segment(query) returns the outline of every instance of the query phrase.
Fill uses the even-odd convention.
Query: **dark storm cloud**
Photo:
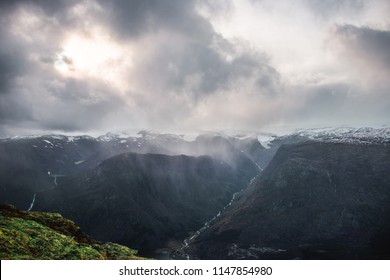
[[[26,9],[32,11],[44,21],[44,25],[51,26],[55,25],[57,29],[58,33],[47,34],[48,44],[52,44],[60,38],[63,32],[70,28],[77,28],[86,31],[92,26],[86,22],[87,18],[81,18],[74,14],[70,9],[78,4],[93,3],[93,1],[67,0],[24,0],[6,1],[0,0],[0,16],[4,18],[6,27],[13,21],[12,13],[22,9]],[[101,15],[95,11],[91,12],[91,16],[100,17]],[[42,26],[42,32],[45,32],[45,26]]]
[[[294,0],[296,1],[288,2],[291,7],[297,4],[297,2],[301,2],[309,8],[318,15],[325,16],[323,17],[333,16],[341,14],[354,13],[361,12],[365,8],[367,0]],[[270,1],[268,0],[249,0],[254,3],[258,2],[260,3]],[[284,1],[279,1],[282,2]]]
[[[75,0],[18,0],[6,1],[2,0],[1,2],[0,0],[0,10],[6,12],[10,12],[10,10],[20,7],[22,5],[33,6],[41,8],[46,13],[49,15],[54,15],[60,13],[66,9],[68,7],[73,4],[78,2]]]
[[[57,81],[61,85],[56,85],[56,77],[52,77],[44,83],[33,86],[29,85],[29,81],[16,87],[6,96],[0,96],[0,126],[10,126],[26,125],[34,127],[41,130],[49,130],[72,131],[98,128],[112,112],[119,112],[125,110],[123,100],[113,93],[111,89],[98,81],[83,81],[72,79],[68,79],[64,81]]]
[[[237,82],[242,80],[254,83],[258,89],[259,94],[275,92],[272,88],[278,83],[278,72],[269,65],[267,56],[257,51],[244,51],[238,54],[232,44],[215,31],[209,21],[197,13],[196,6],[200,1],[162,0],[136,0],[132,1],[97,1],[101,8],[96,9],[87,9],[86,17],[91,17],[96,23],[103,24],[116,39],[123,43],[146,39],[150,43],[144,48],[136,49],[135,64],[136,70],[127,74],[131,77],[137,77],[137,87],[129,90],[139,93],[138,99],[130,101],[138,105],[136,113],[153,122],[169,123],[178,116],[172,116],[172,111],[185,118],[193,114],[185,109],[192,108],[208,96],[222,91],[237,90]],[[55,63],[60,63],[73,70],[73,58],[65,55],[56,55],[60,50],[56,42],[70,29],[88,32],[88,19],[79,18],[71,9],[77,1],[56,1],[34,0],[32,1],[1,1],[3,29],[5,35],[16,41],[13,47],[8,41],[0,41],[0,91],[8,96],[1,99],[1,105],[4,109],[1,114],[0,125],[7,125],[11,118],[17,127],[17,120],[33,122],[37,127],[42,129],[79,130],[97,127],[113,112],[126,112],[126,103],[110,88],[96,80],[89,78],[79,80],[62,78],[54,69]],[[33,37],[40,35],[31,34],[32,38],[28,41],[12,38],[15,34],[10,32],[6,27],[10,27],[14,21],[12,13],[18,11],[20,7],[36,14],[40,19],[45,42],[41,43]],[[22,82],[15,87],[11,87],[18,76]],[[32,53],[39,58],[31,62]],[[21,50],[16,54],[14,49]],[[152,115],[150,107],[154,108]],[[232,57],[227,60],[226,55]],[[212,7],[218,6],[215,2]]]
[[[386,124],[388,119],[390,119],[390,101],[388,92],[378,87],[368,89],[363,89],[358,85],[350,83],[327,83],[318,85],[304,86],[292,89],[296,93],[289,98],[290,102],[294,99],[295,104],[299,104],[295,110],[288,111],[287,115],[290,123],[295,124],[314,127],[341,125],[361,126],[380,125]],[[289,106],[285,108],[289,110]]]
[[[346,103],[349,102],[348,97],[348,93],[350,89],[349,85],[343,84],[328,84],[324,85],[320,85],[306,88],[307,93],[307,97],[303,106],[303,108],[300,112],[299,115],[304,118],[324,119],[324,117],[329,119],[340,118],[339,114],[343,112],[345,108]]]
[[[0,132],[5,132],[4,126],[10,126],[19,125],[20,122],[28,121],[33,118],[31,108],[28,102],[24,102],[23,98],[14,90],[18,87],[18,78],[22,78],[23,76],[28,75],[32,68],[31,63],[26,58],[27,53],[25,47],[12,37],[7,31],[3,24],[0,28],[0,38],[3,38],[0,42]]]
[[[233,79],[236,77],[253,77],[256,85],[260,93],[269,94],[277,94],[280,89],[281,83],[280,78],[280,74],[273,67],[269,65],[268,57],[264,54],[260,53],[252,53],[248,52],[240,56],[233,60],[232,65],[232,72],[229,78]]]
[[[28,104],[21,102],[20,101],[17,95],[3,96],[0,95],[0,126],[7,124],[16,124],[20,121],[30,120],[33,118],[31,110]]]
[[[253,80],[257,83],[260,93],[273,89],[278,82],[278,75],[277,71],[268,65],[268,59],[265,54],[254,52],[246,52],[242,54],[235,55],[231,60],[227,60],[224,56],[211,46],[198,41],[186,40],[182,43],[177,45],[177,41],[169,41],[159,45],[159,50],[142,63],[138,72],[140,75],[139,79],[146,78],[158,88],[162,91],[174,91],[178,94],[184,94],[198,100],[205,96],[221,91],[232,89],[240,79],[245,79],[249,82]],[[226,46],[226,42],[223,42],[222,48]]]
[[[383,71],[390,71],[390,31],[384,30],[377,30],[367,27],[358,27],[351,25],[338,25],[335,32],[338,40],[340,41],[352,57],[351,58],[355,60],[365,60],[366,67],[367,66],[373,67],[374,70],[381,66]],[[364,70],[369,71],[369,68]]]
[[[107,12],[105,19],[112,28],[124,40],[136,37],[155,36],[145,48],[152,50],[144,55],[137,53],[136,62],[137,68],[136,75],[138,81],[142,81],[148,88],[152,88],[154,99],[167,98],[168,93],[175,95],[184,95],[193,99],[189,102],[201,101],[203,97],[224,90],[232,89],[239,79],[256,80],[260,93],[271,90],[278,80],[278,72],[268,65],[268,60],[264,54],[254,51],[237,54],[234,45],[225,39],[213,29],[212,25],[203,17],[196,12],[196,5],[200,1],[182,1],[178,0],[164,1],[148,0],[150,1],[121,1],[108,3],[103,1],[99,2]],[[205,3],[210,7],[215,8],[220,4]],[[166,35],[162,40],[159,36],[162,31]],[[226,59],[225,54],[233,58]],[[161,120],[161,114],[157,117]],[[192,106],[195,104],[186,104]]]
[[[187,34],[195,39],[206,40],[210,40],[213,34],[210,23],[196,13],[195,8],[197,1],[193,0],[181,1],[183,0],[137,0],[127,1],[123,0],[115,1],[110,1],[98,0],[99,4],[104,7],[106,23],[112,27],[116,32],[120,38],[124,39],[135,36],[140,36],[150,32],[155,32],[162,29],[168,29]]]
[[[0,95],[7,94],[11,85],[16,77],[22,72],[22,64],[20,60],[20,54],[16,53],[11,50],[4,50],[0,49]]]
[[[3,95],[9,93],[10,88],[15,81],[16,78],[27,72],[30,67],[29,63],[26,60],[26,51],[23,45],[18,44],[18,42],[9,34],[5,24],[6,22],[3,17],[0,21],[0,38],[1,38],[0,45],[0,95]]]
[[[54,63],[58,60],[67,65],[72,67],[72,62],[70,58],[63,56],[56,58],[55,53],[59,51],[58,42],[69,24],[61,25],[61,23],[68,23],[68,8],[77,1],[37,1],[0,1],[0,8],[1,21],[0,34],[1,38],[0,45],[0,130],[4,136],[7,131],[28,128],[33,128],[41,130],[57,130],[68,131],[93,129],[100,126],[111,112],[123,110],[123,101],[115,94],[111,88],[99,81],[92,79],[75,80],[62,77],[54,69]],[[26,9],[37,16],[39,20],[39,25],[43,28],[26,35],[31,37],[27,39],[19,35],[19,29],[15,29],[15,13],[19,12],[20,8]],[[39,34],[44,36],[38,39]],[[73,25],[77,25],[77,19]]]
[[[25,76],[30,74],[34,69],[27,58],[28,54],[28,48],[12,36],[7,30],[6,19],[10,17],[6,14],[1,19],[2,26],[0,28],[0,38],[3,38],[0,42],[0,124],[1,130],[5,130],[3,126],[12,125],[17,125],[21,122],[31,120],[33,117],[31,107],[26,101],[18,92],[18,78],[22,79]],[[1,2],[2,7],[5,7],[5,3]],[[0,14],[5,11],[1,10]]]
[[[277,80],[277,71],[269,66],[264,54],[254,53],[246,53],[234,57],[233,61],[227,61],[221,54],[221,50],[234,55],[234,47],[217,33],[206,19],[198,14],[195,5],[200,1],[162,0],[149,0],[145,1],[138,0],[132,1],[99,2],[108,12],[105,16],[107,22],[123,40],[137,36],[152,36],[162,30],[167,33],[168,39],[171,33],[173,37],[163,42],[155,40],[156,46],[147,46],[156,49],[139,63],[139,79],[146,79],[145,83],[153,83],[159,86],[160,90],[183,92],[197,99],[203,95],[207,95],[220,90],[225,90],[233,85],[236,80],[243,78],[257,79],[259,88],[270,88]],[[218,5],[215,1],[213,5],[205,3],[215,9]]]
[[[332,17],[342,15],[342,14],[359,13],[363,11],[366,5],[365,0],[304,0],[313,11],[318,15],[325,17]]]
[[[67,131],[84,130],[87,128],[97,128],[111,112],[119,111],[123,109],[123,101],[113,93],[111,89],[97,81],[84,81],[72,79],[68,79],[60,87],[53,85],[46,86],[47,94],[52,97],[55,101],[44,104],[48,107],[43,114],[36,114],[34,118],[41,124],[42,128],[50,130],[60,130]]]
[[[256,128],[257,124],[296,118],[303,121],[309,118],[326,119],[329,111],[335,116],[355,116],[354,108],[346,104],[373,104],[381,97],[384,110],[390,103],[387,93],[389,86],[388,82],[383,82],[380,87],[368,79],[365,90],[350,85],[354,83],[353,69],[348,69],[343,81],[338,81],[335,73],[340,73],[343,66],[361,61],[360,74],[372,73],[378,75],[390,72],[389,31],[346,25],[337,25],[330,43],[337,43],[345,49],[333,69],[329,70],[323,51],[311,52],[311,47],[319,48],[323,43],[311,44],[313,40],[322,40],[326,29],[337,19],[349,19],[364,13],[369,8],[366,0],[299,0],[295,6],[290,2],[261,0],[266,5],[253,5],[242,9],[260,9],[263,21],[253,21],[254,31],[247,34],[248,38],[234,37],[215,24],[232,16],[242,3],[225,0],[216,1],[202,0],[153,0],[111,1],[97,0],[79,1],[21,0],[16,1],[0,1],[0,133],[13,127],[22,129],[28,126],[43,130],[86,131],[93,129],[109,130],[118,122],[127,127],[135,123],[162,125],[194,125],[201,129],[204,124],[233,124],[237,127]],[[291,73],[309,77],[324,72],[327,78],[318,82],[288,84],[296,78]],[[246,20],[244,13],[231,27],[238,30],[241,23],[251,24],[253,19]],[[300,27],[309,25],[308,40],[303,40]],[[287,23],[299,28],[285,28],[286,15],[302,15],[302,17],[291,16]],[[312,23],[313,13],[325,19]],[[302,59],[302,69],[293,64]],[[354,90],[362,96],[354,99]],[[306,53],[317,61],[306,59]],[[290,14],[289,4],[295,12]],[[365,95],[369,90],[376,94]]]
[[[341,83],[323,82],[313,85],[306,85],[300,89],[303,93],[303,106],[295,116],[301,119],[312,120],[317,123],[326,121],[329,123],[351,123],[367,122],[378,123],[390,119],[390,112],[388,109],[390,106],[390,82],[389,78],[390,72],[390,31],[384,30],[378,30],[367,27],[359,27],[348,24],[343,25],[334,25],[330,42],[335,51],[340,68],[343,69],[343,73],[349,73],[350,79]]]

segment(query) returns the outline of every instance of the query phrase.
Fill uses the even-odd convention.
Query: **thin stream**
[[[30,206],[27,211],[31,211],[34,205],[36,197],[36,192],[33,197],[33,199],[30,205]]]
[[[208,228],[210,227],[211,223],[217,219],[228,207],[232,205],[236,198],[244,189],[241,189],[241,190],[233,194],[232,198],[229,203],[212,218],[205,223],[203,227],[196,231],[194,234],[187,238],[183,241],[183,246],[177,251],[182,255],[188,260],[191,259],[189,255],[185,253],[185,249],[189,246],[189,242],[200,235],[203,232]],[[253,182],[259,175],[260,174],[257,175],[251,179],[248,186],[250,186]]]

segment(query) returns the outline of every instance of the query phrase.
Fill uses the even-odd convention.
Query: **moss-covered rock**
[[[112,243],[108,243],[104,244],[91,239],[89,236],[85,235],[75,223],[62,217],[59,213],[30,212],[18,210],[11,205],[0,205],[0,259],[79,259],[83,260],[92,259],[100,260],[109,259],[143,259],[137,256],[137,251],[124,246]]]

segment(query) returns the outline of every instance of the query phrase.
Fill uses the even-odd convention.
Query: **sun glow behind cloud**
[[[116,89],[124,91],[128,88],[125,76],[132,64],[131,59],[131,52],[128,46],[123,46],[117,43],[113,40],[103,31],[98,30],[89,34],[82,34],[75,32],[67,35],[61,45],[61,51],[56,54],[54,66],[56,70],[64,76],[79,79],[87,79],[91,78],[101,80],[114,86]]]
[[[389,39],[390,33],[388,17],[390,6],[387,0],[304,0],[290,1],[254,0],[232,1],[228,0],[108,1],[99,0],[61,1],[24,0],[0,2],[0,136],[33,126],[38,129],[74,131],[109,130],[114,126],[126,128],[135,126],[162,130],[187,128],[200,129],[261,129],[271,125],[314,126],[356,123],[360,126],[389,119]]]

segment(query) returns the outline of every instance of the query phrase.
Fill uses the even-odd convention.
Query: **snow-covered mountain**
[[[105,160],[117,155],[128,153],[178,155],[198,156],[207,155],[218,161],[227,163],[236,170],[241,170],[241,174],[247,174],[249,165],[254,165],[255,158],[244,152],[249,150],[245,147],[253,143],[236,142],[220,136],[204,137],[199,137],[192,141],[185,140],[183,136],[170,134],[160,134],[152,132],[142,131],[138,134],[110,133],[96,137],[84,135],[80,136],[50,135],[37,135],[21,137],[14,137],[0,140],[0,194],[3,202],[10,202],[22,209],[28,209],[35,193],[55,187],[64,177],[88,171],[96,167]],[[263,149],[260,144],[256,147],[251,146],[251,150]]]
[[[343,126],[341,127],[328,127],[304,129],[302,128],[293,130],[290,132],[280,132],[276,133],[261,131],[253,132],[239,131],[241,132],[229,131],[211,132],[183,134],[161,133],[155,131],[143,130],[137,132],[131,131],[110,132],[95,137],[87,135],[70,136],[55,134],[41,134],[22,136],[16,136],[0,139],[0,142],[25,139],[48,138],[47,140],[53,139],[68,142],[74,142],[80,140],[94,140],[98,142],[113,142],[126,143],[129,141],[137,142],[141,145],[141,139],[144,141],[169,142],[194,141],[200,135],[206,135],[213,137],[233,138],[239,140],[252,139],[257,138],[264,148],[269,148],[273,140],[295,137],[305,138],[313,140],[337,142],[354,142],[363,143],[368,142],[387,143],[390,138],[390,127],[373,128],[371,127],[357,127]]]
[[[362,143],[360,144],[369,143],[380,143],[384,144],[390,142],[390,127],[377,128],[365,127],[358,128],[350,127],[325,127],[327,128],[305,129],[298,129],[286,136],[293,137],[300,137],[307,138],[313,140],[330,142],[349,143]]]
[[[176,231],[176,242],[194,232],[212,217],[213,222],[226,221],[225,211],[241,210],[233,202],[243,196],[255,198],[246,192],[250,179],[255,178],[252,188],[257,184],[257,179],[276,186],[294,186],[288,189],[295,200],[304,199],[310,191],[307,186],[320,186],[318,201],[323,198],[322,192],[329,192],[329,200],[345,205],[356,192],[348,190],[362,183],[370,191],[378,185],[381,194],[372,200],[373,206],[381,205],[377,198],[387,194],[388,170],[387,157],[390,141],[390,128],[363,128],[340,127],[336,128],[299,129],[286,133],[250,132],[213,132],[196,135],[181,135],[149,131],[114,133],[95,136],[38,135],[0,139],[0,201],[14,204],[21,209],[55,211],[71,216],[87,229],[89,233],[107,240],[111,239],[151,250],[164,245],[167,240],[158,235],[161,231],[155,222],[170,216],[171,226],[164,236],[169,237]],[[235,244],[222,244],[221,248],[232,248],[233,258],[239,258],[241,250],[262,251],[270,247],[253,246],[242,241],[251,238],[231,239],[230,225],[238,227],[237,232],[243,231],[239,227],[246,218],[220,228],[226,233],[226,240]],[[114,233],[111,226],[103,226],[98,233],[94,225],[99,222],[115,220],[119,226],[133,218],[128,230],[132,235],[119,237],[121,226]],[[277,193],[268,197],[271,210],[281,203],[284,208],[284,199],[290,199],[290,193]],[[244,211],[254,229],[247,233],[258,235],[258,229],[261,225],[257,212],[248,214]],[[246,204],[251,209],[257,209],[265,203],[256,201]],[[209,250],[200,247],[194,249],[199,257]],[[120,197],[120,208],[110,200],[114,197]],[[233,199],[229,196],[243,188],[240,196]],[[208,235],[201,235],[201,239],[209,246]],[[198,207],[209,211],[201,217]],[[200,200],[195,202],[195,193],[201,193]],[[339,192],[347,187],[345,196],[339,196]],[[210,164],[206,166],[200,159],[205,157]],[[166,203],[160,206],[161,199],[166,194]],[[214,256],[227,257],[222,251]],[[121,215],[122,208],[132,210]],[[191,221],[182,227],[179,221]],[[108,228],[112,229],[105,236],[101,235]],[[298,216],[291,218],[292,224],[296,222]],[[209,193],[213,186],[217,186],[214,193]],[[180,162],[184,158],[189,160],[186,164]],[[145,232],[157,232],[146,236]],[[364,202],[365,196],[357,197]],[[160,226],[165,228],[168,220]],[[282,259],[291,257],[283,254]],[[295,192],[302,185],[301,192]],[[362,159],[355,158],[355,154],[359,155]],[[140,218],[143,214],[149,219]],[[262,190],[263,183],[257,187]],[[372,167],[367,169],[366,162]],[[260,192],[260,199],[265,196]]]

